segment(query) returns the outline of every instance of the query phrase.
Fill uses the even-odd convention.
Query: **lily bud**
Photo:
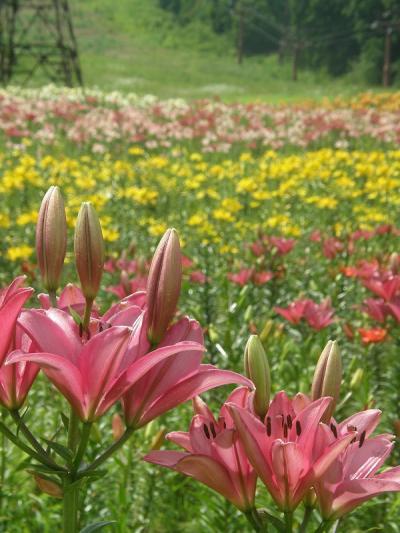
[[[400,257],[398,253],[394,252],[390,255],[389,262],[389,268],[393,274],[398,274],[400,269]]]
[[[103,272],[104,260],[104,244],[100,222],[97,213],[90,202],[83,202],[78,215],[75,230],[74,247],[76,266],[80,280],[83,294],[87,300],[94,300],[98,292]]]
[[[36,473],[33,473],[34,481],[35,479],[36,484],[41,491],[55,498],[59,498],[59,499],[63,498],[63,491],[60,485],[54,481],[47,478],[41,476]]]
[[[350,388],[353,389],[358,389],[361,384],[363,380],[364,374],[364,370],[361,368],[357,368],[352,377],[350,383]]]
[[[36,230],[36,249],[37,259],[44,286],[49,293],[55,293],[60,283],[60,279],[66,253],[67,239],[67,226],[64,203],[60,190],[57,186],[51,186],[43,198],[39,212]]]
[[[321,420],[326,423],[329,421],[335,409],[340,393],[340,388],[342,377],[342,365],[340,353],[336,341],[328,341],[318,361],[315,371],[312,384],[312,400],[316,400],[324,396],[331,396],[333,400],[325,412]]]
[[[147,285],[147,302],[149,326],[148,333],[148,337],[151,343],[156,344],[162,339],[175,313],[180,293],[182,273],[182,259],[178,235],[175,229],[168,229],[162,238],[154,254],[150,268]]]
[[[159,450],[163,444],[165,440],[165,436],[167,432],[165,428],[161,428],[153,437],[150,445],[150,449],[153,450]]]
[[[244,361],[245,373],[247,377],[253,381],[256,389],[254,395],[253,403],[256,414],[263,420],[268,410],[271,391],[271,381],[269,364],[266,353],[260,340],[257,335],[251,335],[245,347]]]
[[[113,414],[112,423],[112,429],[113,439],[116,441],[121,438],[125,430],[125,427],[121,417],[118,413]]]
[[[260,340],[264,343],[271,334],[273,329],[274,323],[272,320],[267,320],[265,323],[263,328],[260,334]]]

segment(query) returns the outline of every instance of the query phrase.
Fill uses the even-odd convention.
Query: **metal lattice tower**
[[[68,86],[83,85],[77,46],[72,23],[68,0],[0,0],[0,83],[5,85],[12,81],[25,86],[33,78],[37,78],[41,81],[49,80],[55,83],[60,83]]]

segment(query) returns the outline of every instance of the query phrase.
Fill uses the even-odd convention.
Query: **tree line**
[[[242,62],[248,56],[258,54],[277,54],[280,61],[290,60],[292,65],[292,79],[297,80],[299,68],[323,69],[333,76],[340,76],[352,69],[356,68],[368,83],[382,83],[385,87],[400,81],[400,0],[159,0],[159,5],[174,14],[177,21],[183,25],[189,24],[194,18],[200,19],[211,27],[216,34],[229,34],[236,49],[237,61]]]

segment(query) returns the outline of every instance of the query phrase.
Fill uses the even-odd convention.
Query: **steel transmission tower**
[[[21,85],[25,85],[34,77],[42,82],[46,80],[69,86],[82,85],[83,81],[79,61],[77,45],[74,33],[68,0],[0,0],[0,83],[6,85],[12,80]]]

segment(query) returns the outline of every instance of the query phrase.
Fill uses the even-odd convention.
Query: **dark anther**
[[[350,444],[352,444],[356,442],[357,438],[355,437],[351,440]]]
[[[284,434],[284,438],[287,438],[288,436],[288,425],[285,423],[283,427]]]
[[[301,426],[300,421],[297,420],[296,423],[296,432],[297,436],[300,436],[301,432]]]
[[[330,428],[335,438],[337,438],[337,430],[336,426],[332,423],[330,424]]]
[[[347,429],[349,432],[356,431],[357,429],[357,427],[353,425],[349,425],[348,424]]]
[[[205,435],[208,438],[206,439],[210,439],[210,433],[208,428],[206,424],[203,424],[203,428]]]
[[[272,429],[271,426],[271,418],[268,416],[266,420],[266,426],[267,436],[271,436]]]
[[[103,330],[103,325],[100,321],[99,326],[99,332],[102,332]]]
[[[226,422],[223,422],[223,426],[225,430],[227,426],[226,423]]]
[[[79,336],[82,337],[83,335],[83,327],[82,323],[79,323]]]
[[[361,448],[365,440],[366,435],[366,431],[363,431],[361,434],[359,441],[359,448]]]
[[[287,416],[287,425],[290,430],[292,427],[292,418],[290,414],[288,415]]]
[[[214,439],[216,437],[216,433],[214,425],[213,421],[212,423],[211,421],[210,426],[211,432]]]

